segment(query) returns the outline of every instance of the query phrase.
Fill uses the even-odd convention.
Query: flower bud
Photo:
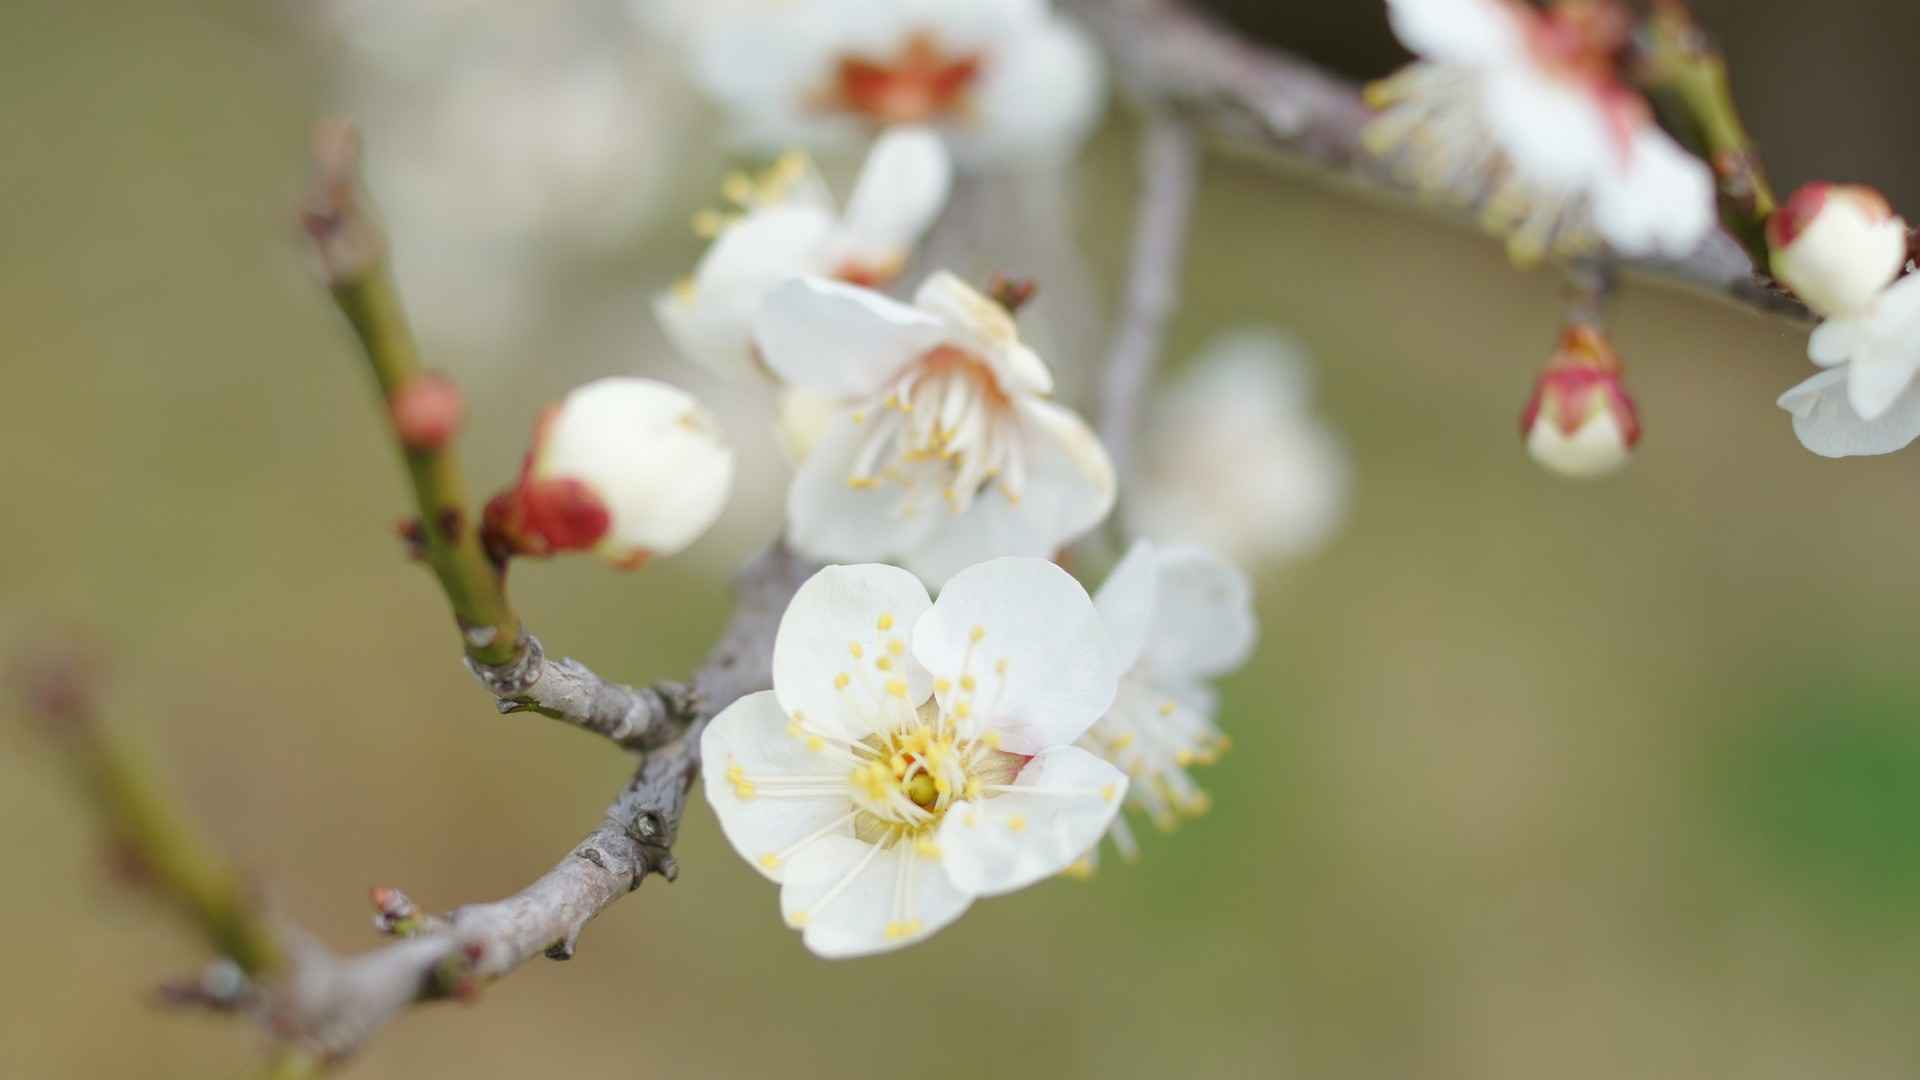
[[[652,555],[671,555],[687,547],[712,524],[725,504],[732,480],[733,457],[712,415],[691,396],[672,386],[647,379],[620,377],[597,380],[576,389],[542,418],[517,486],[489,507],[490,527],[506,534],[513,550],[540,553],[593,550],[622,568],[636,567]]]
[[[1624,467],[1641,434],[1634,403],[1624,388],[1621,363],[1602,333],[1591,324],[1573,324],[1565,330],[1558,350],[1538,379],[1520,423],[1530,456],[1549,470],[1570,477],[1598,476]]]
[[[430,451],[442,449],[458,431],[464,415],[464,402],[458,386],[445,375],[430,372],[412,378],[393,393],[390,406],[395,429],[402,443],[410,450]]]
[[[1863,311],[1904,266],[1907,256],[1907,226],[1878,191],[1870,187],[1816,182],[1803,186],[1769,218],[1766,229],[1773,275],[1822,316],[1843,316]]]

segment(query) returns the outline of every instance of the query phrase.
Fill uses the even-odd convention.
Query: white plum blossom
[[[1395,34],[1422,59],[1371,90],[1372,101],[1383,110],[1367,137],[1378,153],[1406,152],[1420,182],[1444,194],[1480,204],[1490,227],[1509,236],[1510,251],[1520,261],[1591,248],[1597,239],[1627,256],[1684,256],[1699,244],[1716,221],[1712,172],[1660,129],[1643,97],[1619,80],[1613,58],[1629,34],[1632,22],[1614,0],[1585,0],[1541,10],[1519,0],[1387,0]]]
[[[836,404],[797,472],[788,494],[789,539],[799,550],[822,560],[897,560],[932,584],[944,581],[963,568],[997,555],[1049,556],[1105,519],[1115,500],[1114,467],[1096,435],[1076,414],[1048,400],[1053,376],[1038,355],[1020,341],[1008,310],[943,271],[925,280],[910,306],[855,285],[818,278],[796,279],[774,291],[761,306],[754,333],[766,365],[788,385],[832,397]]]
[[[1920,436],[1920,388],[1915,387],[1915,375],[1920,372],[1920,275],[1905,276],[1881,292],[1863,313],[1828,319],[1813,331],[1809,346],[1810,359],[1827,369],[1788,391],[1777,403],[1792,415],[1795,433],[1809,450],[1826,457],[1876,455],[1899,451]]]
[[[1218,695],[1207,683],[1244,665],[1259,633],[1249,578],[1238,567],[1202,549],[1185,546],[1160,547],[1138,540],[1104,582],[1094,599],[1122,674],[1111,708],[1092,727],[1080,744],[1121,768],[1131,780],[1125,804],[1145,813],[1159,829],[1172,829],[1180,816],[1204,813],[1210,801],[1187,772],[1192,766],[1212,763],[1230,744],[1217,725]],[[1108,834],[1129,860],[1137,855],[1137,845],[1123,818],[1116,817]],[[1089,872],[1097,858],[1097,846],[1068,870]]]
[[[1864,312],[1906,265],[1908,250],[1908,227],[1879,192],[1869,187],[1818,182],[1803,186],[1768,218],[1766,229],[1773,275],[1796,293],[1811,308],[1825,317],[1853,316]]]
[[[751,336],[751,322],[763,298],[778,285],[802,275],[821,275],[878,287],[892,281],[904,268],[913,246],[945,206],[951,182],[951,163],[942,142],[925,128],[900,128],[876,140],[843,212],[836,208],[824,181],[804,153],[789,152],[758,178],[739,172],[728,177],[722,192],[738,210],[703,214],[695,223],[714,240],[692,274],[655,300],[655,311],[670,339],[688,358],[727,375],[746,377],[760,373]]]
[[[1067,572],[1041,559],[1006,558],[973,566],[950,581],[935,604],[912,574],[884,565],[829,566],[802,586],[780,622],[772,657],[772,690],[743,697],[710,722],[701,741],[705,793],[734,849],[781,887],[781,911],[812,952],[829,957],[863,956],[920,941],[958,918],[975,898],[1011,892],[1060,872],[1095,843],[1114,818],[1129,785],[1122,771],[1074,744],[1115,698],[1116,674],[1102,622],[1086,592]]]
[[[1149,400],[1136,480],[1121,508],[1134,534],[1199,545],[1245,564],[1302,557],[1320,548],[1340,526],[1349,497],[1352,470],[1342,441],[1312,408],[1312,375],[1304,352],[1292,338],[1266,328],[1248,328],[1225,333],[1207,343],[1189,367]]]
[[[678,29],[692,56],[695,80],[729,110],[741,141],[759,147],[845,144],[886,126],[907,123],[935,126],[966,165],[1022,165],[1069,156],[1097,120],[1105,93],[1099,53],[1081,30],[1052,10],[1049,0],[810,0],[786,4],[734,5],[722,16],[681,21]]]
[[[637,567],[653,555],[672,555],[686,548],[712,525],[726,503],[733,477],[733,456],[711,414],[691,396],[672,386],[643,378],[617,377],[594,381],[575,390],[542,417],[517,484],[487,509],[491,521],[533,554],[591,550],[623,568]]]

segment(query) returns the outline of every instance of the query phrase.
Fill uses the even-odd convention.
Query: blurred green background
[[[779,923],[774,890],[732,854],[697,800],[682,834],[679,884],[652,883],[590,927],[572,963],[535,962],[467,1007],[427,1007],[386,1032],[356,1066],[357,1077],[579,1075],[1552,1077],[1893,1077],[1920,1073],[1911,1002],[1920,997],[1920,683],[1911,656],[1920,572],[1909,558],[1920,517],[1911,455],[1832,464],[1801,451],[1773,397],[1807,373],[1803,332],[1694,297],[1630,286],[1613,318],[1648,428],[1639,461],[1622,477],[1590,486],[1556,482],[1525,460],[1513,427],[1560,318],[1553,274],[1520,275],[1474,233],[1221,161],[1210,165],[1174,356],[1247,319],[1291,328],[1318,358],[1324,411],[1345,431],[1358,468],[1351,520],[1327,553],[1265,576],[1261,653],[1227,688],[1234,751],[1204,775],[1216,809],[1086,884],[1061,880],[979,908],[922,947],[865,962],[823,963]],[[290,217],[301,183],[306,124],[330,103],[322,51],[292,9],[258,4],[92,5],[16,0],[1,17],[0,321],[9,340],[0,454],[11,468],[0,567],[0,645],[73,624],[98,631],[115,659],[111,714],[162,757],[192,810],[292,913],[341,949],[373,945],[365,888],[398,884],[431,908],[506,894],[546,868],[597,818],[628,765],[593,740],[534,717],[499,717],[461,669],[440,598],[391,535],[404,493],[359,361],[305,264]],[[256,1066],[263,1040],[238,1024],[151,1008],[152,986],[201,962],[196,942],[106,871],[93,833],[42,746],[13,726],[0,733],[0,919],[12,928],[9,976],[0,981],[0,1075],[238,1075]],[[649,334],[646,300],[697,253],[681,222],[718,178],[696,167],[662,225],[616,251],[550,260],[548,298],[531,335],[435,359],[466,381],[474,406],[466,452],[477,485],[508,477],[537,406],[586,376],[639,369],[687,377]],[[718,624],[727,559],[758,542],[752,515],[713,547],[624,577],[565,561],[516,570],[515,598],[550,646],[631,681],[686,672]],[[1089,150],[1074,209],[1104,289],[1124,252],[1134,129],[1119,116]],[[1788,146],[1788,171],[1843,170]]]

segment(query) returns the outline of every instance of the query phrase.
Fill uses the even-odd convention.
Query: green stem
[[[385,240],[368,209],[361,204],[357,185],[358,143],[350,128],[338,123],[322,125],[315,138],[316,179],[305,221],[330,280],[333,296],[361,342],[392,419],[396,397],[426,375],[385,257]],[[461,630],[466,654],[477,663],[495,667],[517,659],[521,644],[521,624],[506,598],[503,577],[482,546],[479,515],[468,500],[463,474],[449,440],[437,447],[410,446],[395,425],[394,436],[407,466],[416,505],[422,554],[442,587]]]
[[[1726,61],[1700,29],[1682,0],[1656,0],[1656,10],[1647,23],[1640,74],[1643,84],[1669,126],[1704,154],[1717,176],[1720,213],[1725,227],[1744,247],[1758,269],[1764,272],[1770,259],[1764,228],[1776,205],[1776,197],[1763,169],[1758,149],[1744,125],[1734,101]]]
[[[215,949],[251,976],[259,976],[277,967],[282,959],[274,934],[245,878],[204,840],[167,791],[151,761],[128,738],[92,718],[63,718],[62,726],[70,729],[60,741],[78,786],[88,794],[104,824],[131,863],[130,869],[202,929]]]

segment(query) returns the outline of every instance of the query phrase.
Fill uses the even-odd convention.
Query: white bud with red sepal
[[[686,548],[712,525],[724,506],[731,487],[734,458],[713,416],[696,399],[675,387],[645,378],[618,377],[598,380],[577,388],[542,417],[517,485],[489,506],[489,528],[517,553],[542,554],[591,550],[624,569],[638,566],[654,555],[671,555]]]
[[[1908,251],[1908,227],[1879,192],[1870,187],[1817,182],[1803,186],[1769,218],[1766,229],[1772,273],[1820,315],[1831,317],[1863,313],[1905,265]]]
[[[1598,327],[1578,322],[1565,329],[1558,350],[1538,379],[1520,423],[1529,454],[1548,470],[1570,477],[1599,476],[1618,470],[1627,463],[1642,434],[1635,404],[1624,388],[1622,363]]]

